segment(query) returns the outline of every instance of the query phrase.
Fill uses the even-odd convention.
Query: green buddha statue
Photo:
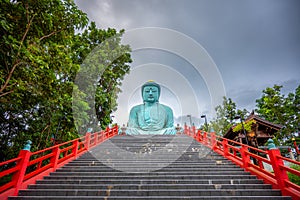
[[[126,133],[129,134],[175,134],[176,132],[173,124],[174,122],[173,116],[173,112],[171,108],[165,105],[159,103],[159,99],[161,90],[160,85],[152,81],[148,81],[142,86],[142,90],[143,104],[135,106],[131,109],[129,118],[128,127]]]

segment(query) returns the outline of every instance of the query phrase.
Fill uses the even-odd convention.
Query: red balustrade
[[[291,196],[295,200],[300,199],[300,186],[293,183],[289,180],[287,173],[290,173],[300,177],[300,171],[295,170],[284,164],[284,161],[293,164],[300,165],[300,162],[281,156],[279,149],[262,150],[234,141],[218,136],[214,133],[209,133],[199,130],[185,126],[184,129],[184,134],[192,137],[199,142],[215,151],[217,153],[225,157],[241,167],[252,174],[265,181],[264,182],[272,185],[274,189],[279,189],[282,191],[282,195],[287,196]],[[270,169],[266,169],[265,166],[269,168]]]
[[[4,162],[0,163],[0,168],[5,170],[0,171],[0,178],[7,177],[11,176],[11,180],[5,184],[0,187],[0,199],[7,199],[8,196],[17,196],[20,189],[25,189],[30,184],[34,184],[36,180],[40,179],[48,175],[52,172],[68,163],[87,151],[91,148],[114,136],[118,134],[118,127],[116,126],[112,128],[108,128],[104,131],[97,132],[93,133],[88,133],[84,136],[64,143],[58,144],[52,147],[48,148],[35,152],[31,152],[27,150],[21,150],[18,157]]]

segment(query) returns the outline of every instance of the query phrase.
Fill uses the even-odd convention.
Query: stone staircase
[[[27,190],[19,190],[19,197],[10,197],[9,200],[20,199],[64,200],[69,199],[75,200],[84,199],[184,199],[240,199],[263,200],[270,199],[274,200],[281,199],[292,199],[289,197],[282,197],[280,191],[272,189],[271,185],[263,184],[263,182],[219,155],[185,135],[168,136],[168,135],[152,136],[117,136],[96,147],[72,162],[41,180],[38,180],[35,185],[30,185]]]

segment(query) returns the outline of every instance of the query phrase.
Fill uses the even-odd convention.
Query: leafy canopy
[[[111,28],[104,30],[98,29],[93,22],[89,23],[87,15],[80,10],[72,0],[53,0],[49,1],[43,0],[39,1],[1,0],[0,5],[0,33],[1,37],[0,44],[0,128],[0,158],[4,160],[15,156],[23,146],[24,142],[29,139],[33,141],[32,151],[52,145],[52,139],[59,143],[79,136],[74,123],[73,113],[79,124],[79,133],[85,133],[88,123],[92,120],[87,111],[94,109],[87,101],[92,95],[96,95],[94,108],[102,108],[96,120],[103,127],[110,123],[110,114],[117,106],[115,101],[118,89],[125,74],[129,72],[130,50],[128,46],[121,45],[120,40],[123,30],[119,32]],[[106,62],[106,66],[97,80],[97,93],[92,94],[74,84],[78,72],[84,68],[82,64],[95,47],[113,36],[114,51],[108,48],[103,50],[100,55]],[[119,57],[110,60],[108,55],[117,51],[122,51]],[[81,33],[76,32],[81,29]]]

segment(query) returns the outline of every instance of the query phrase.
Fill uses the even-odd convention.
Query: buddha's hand
[[[175,128],[166,128],[164,132],[165,135],[172,135],[176,134],[176,132]]]

